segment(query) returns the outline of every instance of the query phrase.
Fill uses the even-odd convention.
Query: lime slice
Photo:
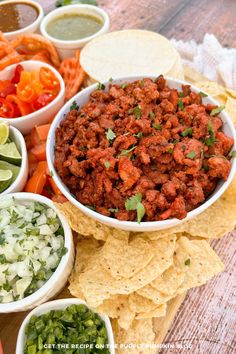
[[[20,171],[20,167],[16,166],[5,161],[0,161],[0,170],[10,170],[12,173],[12,178],[11,183],[13,183],[17,177]]]
[[[11,143],[0,145],[0,159],[14,164],[19,165],[21,164],[21,156],[14,142],[11,142]]]
[[[0,192],[1,192],[8,188],[11,183],[12,178],[13,174],[11,170],[1,170],[0,168]]]
[[[0,123],[0,145],[5,144],[7,142],[9,135],[9,125],[5,123]]]

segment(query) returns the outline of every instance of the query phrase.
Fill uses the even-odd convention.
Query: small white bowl
[[[36,111],[24,116],[16,118],[6,118],[0,117],[0,121],[6,122],[20,130],[23,134],[27,134],[31,129],[37,125],[41,125],[49,122],[64,104],[65,89],[65,85],[63,80],[61,76],[57,70],[50,65],[46,63],[38,61],[29,60],[20,63],[24,68],[25,70],[29,71],[38,70],[42,67],[46,67],[50,69],[55,75],[59,81],[60,85],[60,90],[58,94],[55,99],[46,106]],[[7,80],[13,77],[15,68],[18,64],[13,64],[0,72],[0,80]]]
[[[19,35],[29,33],[33,33],[38,31],[39,29],[39,27],[44,15],[44,12],[42,7],[39,3],[35,1],[25,0],[11,0],[10,2],[13,3],[22,3],[26,4],[31,5],[37,9],[38,11],[38,16],[36,20],[33,23],[26,27],[15,31],[8,32],[4,32],[4,36],[9,40],[11,40],[15,38]],[[0,8],[1,10],[1,5],[8,4],[9,4],[9,1],[9,0],[5,1],[1,1],[0,4]]]
[[[29,193],[15,193],[7,195],[15,198],[15,199],[20,201],[25,200],[34,201],[46,204],[49,207],[56,211],[58,217],[64,230],[64,246],[68,249],[67,253],[63,255],[57,268],[53,274],[44,285],[32,294],[20,300],[12,302],[0,304],[0,313],[6,313],[13,312],[26,311],[31,309],[37,306],[53,297],[61,291],[64,287],[67,281],[72,269],[74,261],[74,246],[71,228],[70,227],[66,219],[55,206],[53,202],[49,199],[43,196],[37,194]]]
[[[57,50],[62,60],[63,58],[69,57],[73,57],[77,49],[82,47],[91,40],[99,36],[108,32],[110,24],[109,16],[104,10],[96,6],[91,5],[87,5],[73,5],[62,7],[51,12],[43,19],[40,26],[40,30],[43,36],[53,43]],[[65,14],[81,14],[92,15],[100,19],[103,23],[102,28],[97,32],[91,36],[76,40],[60,40],[53,37],[48,34],[47,29],[47,25],[53,20]]]
[[[28,159],[26,145],[23,136],[19,130],[11,126],[10,125],[9,135],[12,141],[15,142],[17,148],[21,155],[22,159],[19,173],[15,181],[5,190],[1,193],[0,194],[1,197],[6,194],[18,192],[22,191],[26,183],[28,176]]]
[[[81,108],[89,100],[90,94],[94,91],[97,86],[97,83],[81,91],[68,101],[58,113],[53,122],[50,129],[47,142],[47,147],[46,151],[49,168],[53,173],[53,178],[58,187],[66,198],[86,215],[102,223],[115,228],[131,231],[141,232],[154,231],[165,229],[178,225],[196,216],[205,210],[217,200],[224,192],[228,187],[231,182],[236,171],[236,160],[235,158],[231,160],[231,170],[227,180],[225,181],[221,180],[214,191],[202,205],[187,213],[187,216],[181,220],[174,218],[161,221],[151,221],[138,223],[135,221],[122,221],[101,214],[88,208],[77,200],[70,192],[67,186],[62,181],[54,167],[55,132],[57,128],[64,119],[69,110],[74,100]],[[236,150],[236,134],[234,126],[231,119],[227,113],[224,110],[220,115],[224,124],[223,125],[223,130],[226,134],[234,139],[234,143],[233,150]],[[198,92],[202,91],[195,86],[184,81],[166,77],[166,82],[169,87],[181,90],[182,85],[190,85],[193,92]],[[143,79],[144,77],[140,75],[140,76],[122,78],[113,80],[112,84],[120,84]],[[217,101],[209,96],[204,98],[204,102],[215,105],[219,105]],[[110,83],[109,81],[105,83],[106,90]],[[151,76],[148,77],[154,79],[157,77]]]
[[[25,340],[25,331],[26,327],[30,320],[30,319],[33,315],[38,316],[46,313],[51,311],[52,310],[59,310],[64,309],[69,306],[74,304],[78,305],[82,304],[87,306],[88,308],[92,310],[85,302],[79,299],[74,298],[70,298],[68,299],[62,299],[49,302],[46,303],[36,308],[28,314],[26,318],[24,320],[20,328],[18,335],[16,349],[16,353],[14,354],[23,354],[24,350]],[[110,354],[115,354],[114,343],[113,333],[111,324],[108,316],[102,314],[98,314],[104,322],[105,324],[108,336],[108,341],[110,352]]]

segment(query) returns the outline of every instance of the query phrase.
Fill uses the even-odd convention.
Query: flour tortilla
[[[182,74],[182,69],[180,59],[178,53],[169,40],[157,33],[143,30],[121,30],[123,31],[112,32],[99,37],[91,41],[82,49],[80,59],[81,65],[89,76],[91,80],[102,82],[107,81],[112,77],[114,79],[122,77],[142,75],[147,77],[152,75],[157,76],[161,74],[174,77]]]

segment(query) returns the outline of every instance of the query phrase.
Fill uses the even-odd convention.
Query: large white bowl
[[[55,135],[55,131],[68,112],[73,101],[76,101],[81,108],[88,100],[90,95],[97,87],[97,83],[83,90],[68,101],[58,113],[50,129],[47,144],[47,158],[49,169],[53,171],[53,178],[58,187],[65,196],[70,201],[84,213],[94,219],[111,227],[137,232],[152,231],[166,229],[184,222],[196,216],[205,210],[221,196],[228,187],[231,182],[236,171],[236,159],[232,159],[231,164],[231,170],[228,179],[225,181],[221,180],[212,194],[204,203],[195,209],[187,213],[187,217],[182,220],[174,218],[161,221],[142,222],[139,224],[133,221],[121,221],[98,213],[88,208],[76,200],[62,181],[54,167],[54,157]],[[226,134],[234,139],[234,144],[233,149],[236,150],[236,135],[234,126],[231,119],[224,110],[220,115],[224,123],[223,130]],[[181,80],[170,78],[165,78],[170,88],[181,90],[181,84],[189,84]],[[143,76],[136,77],[130,77],[113,80],[113,83],[118,84],[129,82],[143,78]],[[203,99],[205,103],[210,103],[218,106],[218,102],[208,96]],[[197,92],[201,92],[198,88],[190,84],[192,91]],[[105,83],[107,89],[110,82]],[[156,77],[150,77],[153,79]]]
[[[6,122],[20,130],[23,134],[27,134],[31,129],[37,125],[41,125],[49,122],[64,104],[65,89],[65,85],[63,80],[61,76],[57,70],[50,65],[40,61],[36,61],[31,60],[20,63],[27,71],[39,70],[42,67],[46,67],[50,69],[55,75],[59,81],[60,85],[60,91],[54,100],[44,107],[34,112],[24,116],[17,118],[6,118],[0,117],[0,121]],[[0,72],[0,80],[7,80],[12,78],[15,68],[19,64],[13,64]]]
[[[68,250],[66,254],[62,256],[61,260],[57,268],[53,274],[44,285],[32,294],[20,300],[12,302],[0,304],[0,313],[6,313],[13,312],[26,311],[31,309],[37,306],[53,297],[61,291],[65,285],[67,281],[73,266],[74,260],[74,246],[71,228],[70,227],[66,219],[55,206],[53,202],[47,198],[43,196],[31,193],[15,193],[7,195],[13,197],[17,200],[21,201],[24,200],[35,201],[46,204],[49,207],[56,211],[58,217],[64,230],[64,238],[65,240],[64,245]]]
[[[73,57],[77,49],[81,48],[87,43],[91,40],[99,36],[108,32],[110,24],[109,16],[104,10],[96,6],[83,4],[77,4],[73,5],[62,7],[50,12],[42,21],[40,26],[40,30],[43,36],[53,43],[57,50],[59,54],[61,59],[68,57]],[[81,14],[92,15],[98,18],[103,22],[103,26],[99,31],[92,35],[88,37],[83,38],[76,40],[60,40],[55,38],[48,34],[47,27],[48,23],[64,14]]]
[[[38,11],[38,16],[34,22],[26,27],[15,31],[8,32],[4,32],[4,36],[9,40],[15,39],[18,35],[20,35],[28,33],[33,33],[38,31],[39,29],[39,27],[44,15],[44,12],[42,7],[39,3],[35,1],[25,0],[11,0],[11,3],[23,3],[31,5],[34,7],[36,7]],[[1,1],[0,6],[0,12],[1,10],[1,5],[6,4],[4,3],[9,3],[9,0],[5,0],[7,1]]]
[[[28,176],[28,159],[26,145],[23,136],[19,130],[11,126],[10,125],[9,135],[11,139],[16,145],[22,157],[22,159],[19,173],[15,181],[5,190],[1,193],[0,192],[0,197],[6,194],[18,192],[22,191],[26,183]]]
[[[26,327],[30,320],[30,319],[33,315],[38,316],[42,314],[46,313],[52,310],[59,310],[64,309],[69,306],[74,304],[76,305],[83,304],[87,306],[89,309],[89,306],[83,301],[79,299],[74,298],[70,298],[68,299],[62,299],[49,302],[46,303],[34,309],[34,310],[30,312],[24,320],[20,328],[18,335],[16,349],[16,353],[14,354],[23,354],[24,350],[25,340],[25,331]],[[110,354],[115,354],[113,333],[110,321],[108,316],[102,314],[98,314],[104,322],[105,324],[108,336],[108,342],[110,349]]]

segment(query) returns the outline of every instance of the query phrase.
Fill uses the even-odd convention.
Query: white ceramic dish
[[[50,69],[56,76],[60,83],[60,91],[56,98],[46,106],[35,112],[29,114],[18,118],[13,118],[7,119],[0,116],[0,121],[6,122],[20,130],[23,134],[27,134],[31,129],[37,125],[41,125],[49,122],[64,104],[65,89],[65,85],[63,80],[59,72],[50,65],[39,61],[30,60],[20,63],[24,68],[24,69],[29,71],[38,70],[42,67],[46,67]],[[15,64],[8,67],[0,72],[0,80],[6,80],[12,78],[15,68],[18,64]]]
[[[9,135],[11,139],[16,145],[22,157],[22,163],[21,161],[20,171],[15,181],[5,190],[1,193],[0,192],[0,197],[1,197],[6,194],[18,192],[22,191],[24,187],[28,177],[28,161],[26,145],[23,136],[19,130],[11,126],[10,125]]]
[[[153,231],[165,229],[172,227],[191,219],[201,213],[217,200],[224,192],[228,187],[236,171],[236,159],[231,159],[232,167],[227,181],[220,181],[211,196],[201,205],[188,213],[185,219],[181,220],[174,218],[161,221],[143,222],[139,224],[137,222],[129,221],[121,221],[98,213],[88,208],[75,199],[71,194],[69,190],[61,180],[56,171],[53,164],[54,160],[55,132],[56,129],[69,111],[72,103],[75,100],[81,108],[88,100],[90,95],[98,85],[95,84],[83,90],[68,101],[58,113],[50,129],[47,144],[47,158],[49,169],[53,171],[53,178],[58,187],[65,196],[69,200],[84,213],[94,219],[111,227],[132,231],[140,232],[149,231]],[[234,139],[234,144],[233,149],[236,150],[236,134],[234,126],[231,119],[224,110],[220,115],[224,123],[223,130],[226,134]],[[183,81],[171,78],[166,78],[168,86],[180,90],[182,84],[189,84]],[[143,76],[136,77],[130,77],[113,80],[113,83],[118,84],[129,82],[143,78]],[[214,99],[208,96],[203,99],[205,103],[210,103],[216,105],[220,105]],[[197,87],[191,85],[192,90],[195,92],[201,92]],[[109,82],[105,83],[106,87],[109,85]]]
[[[71,5],[69,6],[62,7],[51,12],[43,19],[40,26],[40,30],[43,36],[53,43],[57,49],[61,59],[68,57],[74,56],[76,49],[81,48],[87,43],[91,40],[99,36],[108,32],[110,24],[109,16],[104,10],[96,6],[90,5]],[[100,19],[103,23],[102,28],[97,32],[91,36],[76,40],[60,40],[53,37],[48,34],[47,29],[47,25],[53,20],[65,14],[81,14],[92,15]]]
[[[69,306],[75,304],[77,305],[82,304],[86,305],[89,309],[89,306],[83,301],[79,299],[74,298],[70,298],[68,299],[62,299],[49,302],[45,303],[46,304],[41,305],[30,312],[24,320],[20,328],[18,335],[16,349],[16,353],[14,354],[23,354],[24,350],[25,338],[25,331],[26,327],[29,322],[31,317],[34,315],[38,316],[42,314],[46,313],[52,310],[59,310],[64,309]],[[110,354],[115,354],[113,333],[111,325],[109,318],[105,315],[99,314],[99,315],[105,323],[108,335],[108,341],[110,349]]]
[[[36,8],[37,8],[38,12],[38,16],[36,20],[33,23],[26,27],[15,31],[8,32],[4,32],[4,36],[9,40],[11,40],[15,38],[19,35],[29,33],[33,33],[38,31],[39,29],[39,27],[44,15],[44,12],[42,7],[39,3],[35,1],[25,0],[11,0],[10,2],[13,3],[23,3],[31,5]],[[3,5],[6,3],[8,3],[9,5],[9,0],[5,1],[1,1],[0,6],[0,11],[1,9],[1,5]]]
[[[49,280],[40,288],[32,294],[20,300],[8,303],[0,304],[0,313],[6,313],[13,312],[26,311],[31,309],[37,306],[53,297],[62,290],[65,285],[67,281],[73,266],[74,260],[74,246],[71,228],[70,227],[66,219],[56,208],[53,202],[47,198],[40,195],[35,194],[31,193],[14,193],[9,195],[12,196],[17,200],[24,200],[35,201],[46,204],[49,207],[56,211],[59,218],[63,227],[65,236],[64,235],[65,241],[64,246],[68,249],[67,253],[62,257],[60,262],[57,268]]]

